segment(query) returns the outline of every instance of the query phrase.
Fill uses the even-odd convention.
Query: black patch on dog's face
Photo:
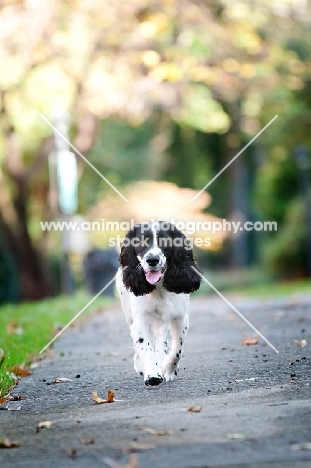
[[[193,252],[185,235],[172,224],[161,221],[156,224],[156,243],[159,248],[166,258],[166,270],[164,276],[163,287],[171,292],[177,293],[189,293],[195,291],[200,287],[201,279],[192,267],[199,269],[193,258]],[[146,280],[144,272],[137,257],[143,258],[149,250],[156,246],[154,237],[155,232],[150,223],[137,225],[127,233],[121,248],[120,260],[122,267],[126,267],[123,273],[123,281],[127,289],[131,291],[137,296],[148,294],[155,289],[155,285],[151,284]]]
[[[153,247],[154,237],[153,233],[151,229],[150,223],[146,224],[140,225],[135,226],[135,235],[134,250],[136,255],[141,257],[141,258]]]

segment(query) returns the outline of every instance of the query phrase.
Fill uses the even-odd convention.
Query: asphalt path
[[[53,350],[27,378],[23,378],[11,394],[27,396],[25,400],[8,403],[11,410],[0,411],[0,438],[7,437],[20,447],[0,450],[0,466],[18,468],[109,467],[152,468],[237,467],[306,468],[311,466],[311,294],[300,296],[265,300],[228,297],[238,310],[259,329],[278,350],[278,355],[260,338],[258,344],[241,345],[247,334],[252,339],[255,334],[220,297],[195,297],[191,299],[190,326],[178,377],[175,381],[161,384],[157,387],[145,387],[142,378],[134,372],[132,359],[133,351],[129,331],[119,304],[94,315],[92,319],[67,330],[55,344]],[[98,405],[93,401],[92,392],[96,391],[101,398],[106,398],[108,390],[114,390],[116,402]],[[38,422],[50,421],[52,427],[37,429]],[[58,383],[51,383],[58,378],[71,379]],[[295,339],[301,345],[306,340],[306,347],[297,346]]]

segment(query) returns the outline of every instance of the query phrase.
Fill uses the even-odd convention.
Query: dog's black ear
[[[155,286],[148,283],[145,277],[145,274],[138,260],[132,241],[138,238],[135,227],[129,231],[126,236],[123,240],[121,244],[121,251],[119,260],[123,269],[123,282],[126,288],[130,291],[136,296],[142,296],[148,294],[154,290]]]
[[[173,246],[164,279],[163,285],[167,291],[179,294],[182,293],[190,293],[199,289],[201,282],[201,278],[193,268],[200,271],[198,266],[194,260],[193,253],[190,243],[185,236],[185,235],[175,228],[173,228],[171,233],[173,240]]]

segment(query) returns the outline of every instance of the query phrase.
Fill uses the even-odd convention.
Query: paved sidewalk
[[[89,322],[65,332],[55,345],[53,358],[45,359],[30,377],[21,380],[13,394],[28,396],[23,402],[10,402],[10,407],[22,405],[21,411],[0,411],[0,437],[5,436],[19,443],[21,447],[0,450],[0,466],[22,468],[100,467],[126,465],[132,455],[132,465],[141,468],[239,467],[306,468],[311,466],[311,445],[300,445],[311,442],[311,295],[294,298],[267,300],[253,300],[230,297],[232,302],[272,343],[281,352],[276,353],[261,341],[256,345],[242,347],[241,342],[246,335],[253,337],[253,331],[218,297],[204,299],[193,297],[191,303],[190,327],[185,347],[185,353],[177,380],[152,388],[145,387],[142,378],[134,373],[132,359],[133,349],[125,319],[118,305],[97,315]],[[115,390],[115,397],[124,401],[96,406],[92,399],[92,391],[97,391],[100,397],[105,398],[108,390]],[[36,431],[37,423],[44,420],[52,421],[52,428]],[[70,378],[72,381],[47,385],[58,377]],[[307,340],[305,348],[297,347],[293,340]],[[203,408],[199,413],[186,411],[191,405]]]

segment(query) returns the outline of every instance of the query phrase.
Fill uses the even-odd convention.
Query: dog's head
[[[185,235],[172,224],[162,221],[154,223],[144,223],[136,225],[128,232],[121,245],[121,252],[120,259],[121,265],[125,268],[123,272],[123,281],[127,289],[131,291],[137,296],[141,296],[149,293],[155,289],[157,284],[161,284],[166,290],[175,293],[189,293],[197,290],[200,286],[200,277],[192,267],[198,268],[193,258],[193,254],[191,246]]]

